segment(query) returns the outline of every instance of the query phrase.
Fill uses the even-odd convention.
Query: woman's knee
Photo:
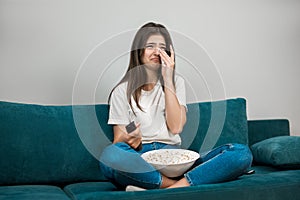
[[[232,145],[231,143],[231,148],[233,151],[234,152],[233,161],[237,162],[237,165],[246,170],[248,168],[251,166],[253,160],[253,156],[250,149],[247,145],[243,144],[233,143]]]
[[[138,153],[127,144],[125,143],[118,143],[110,145],[104,149],[100,157],[100,163],[108,168],[118,171],[120,171],[128,173],[143,173],[149,171],[153,171],[154,169],[153,167],[142,158],[141,157],[139,153]],[[133,162],[135,166],[133,168]]]
[[[100,158],[100,162],[106,165],[110,165],[116,162],[120,163],[120,155],[124,154],[126,152],[130,152],[131,150],[131,148],[128,144],[124,143],[119,142],[121,143],[112,144],[106,147],[102,152]]]
[[[239,154],[246,156],[244,157],[252,158],[252,154],[250,148],[249,149],[248,145],[236,143],[233,143],[231,144],[233,149]]]

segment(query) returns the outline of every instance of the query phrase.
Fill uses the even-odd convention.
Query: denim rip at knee
[[[237,144],[227,144],[216,148],[201,156],[195,167],[184,175],[190,184],[191,185],[198,185],[202,184],[215,183],[227,181],[234,179],[241,175],[251,166],[252,160],[252,155],[250,150],[247,145]]]

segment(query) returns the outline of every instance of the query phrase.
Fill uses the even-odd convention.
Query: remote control
[[[133,120],[132,122],[127,125],[126,128],[127,133],[130,133],[134,131],[135,129],[136,131],[136,126]]]
[[[136,126],[134,121],[130,122],[126,127],[125,126],[127,133],[130,133],[134,131],[135,129],[136,131]],[[140,145],[134,150],[140,151],[142,148],[142,143],[140,143]]]

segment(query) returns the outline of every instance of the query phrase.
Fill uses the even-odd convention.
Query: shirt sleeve
[[[186,101],[186,94],[185,83],[183,78],[179,76],[176,76],[175,79],[176,95],[180,105],[184,106],[187,110]]]
[[[130,120],[129,109],[129,104],[126,95],[126,84],[124,83],[116,87],[112,93],[110,101],[110,105],[109,114],[108,124],[117,125],[117,124],[122,125],[124,125],[129,124]]]

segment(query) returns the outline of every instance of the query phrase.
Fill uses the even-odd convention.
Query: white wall
[[[300,0],[262,0],[247,1],[239,0],[175,1],[109,0],[104,1],[80,0],[0,0],[0,100],[46,104],[92,103],[106,101],[107,93],[124,72],[128,61],[128,53],[134,33],[144,22],[153,21],[165,24],[173,36],[177,55],[178,72],[187,78],[190,89],[196,91],[197,100],[202,101],[236,97],[247,98],[249,119],[276,118],[286,118],[290,120],[292,135],[300,135],[300,81],[298,77],[300,73]]]

